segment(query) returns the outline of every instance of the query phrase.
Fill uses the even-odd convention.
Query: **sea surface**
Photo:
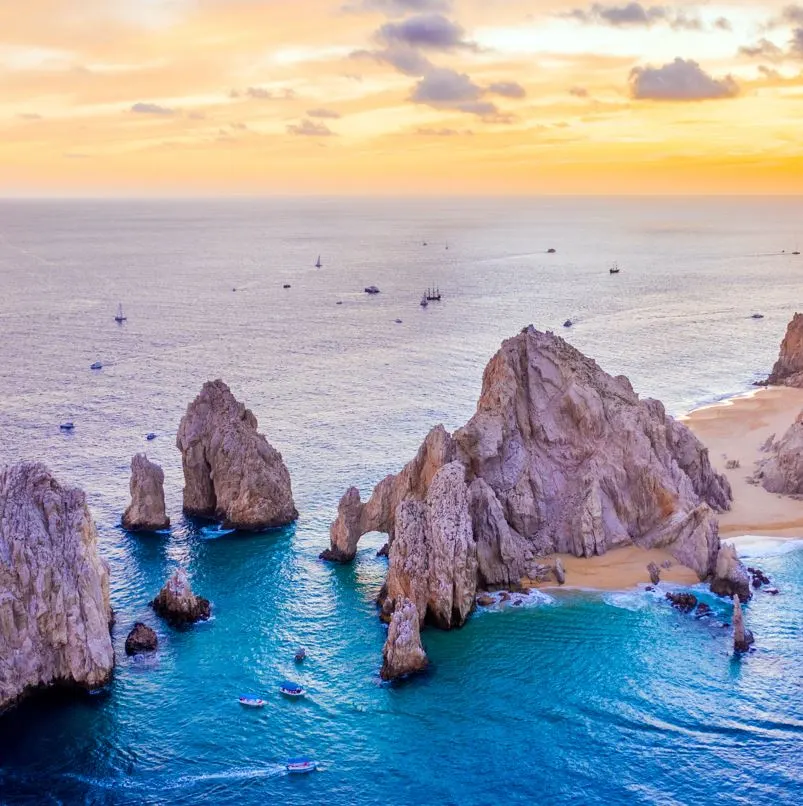
[[[336,568],[319,560],[340,495],[353,483],[365,493],[410,458],[431,426],[459,427],[473,414],[484,366],[503,340],[529,324],[557,331],[613,374],[627,374],[638,392],[662,399],[672,414],[745,390],[770,369],[788,321],[803,299],[803,225],[803,199],[575,199],[0,201],[0,462],[41,459],[64,481],[85,489],[111,569],[117,669],[109,690],[93,697],[42,696],[0,718],[0,803],[5,804],[576,804],[799,804],[803,798],[803,542],[749,541],[746,548],[782,591],[777,597],[759,593],[745,610],[758,648],[740,659],[731,654],[727,605],[701,590],[717,617],[697,620],[669,609],[660,592],[559,592],[529,597],[522,606],[480,611],[460,631],[423,633],[432,671],[400,685],[382,685],[378,676],[384,632],[373,603],[387,566],[375,555],[383,537],[366,535],[354,565]],[[289,466],[300,517],[293,529],[225,536],[181,517],[181,466],[174,440],[180,417],[205,380],[221,376],[250,408]],[[128,500],[129,459],[140,450],[164,466],[171,534],[128,535],[117,525]],[[214,619],[185,632],[173,631],[146,606],[178,563],[187,567],[195,590],[213,601]],[[124,636],[137,619],[156,628],[161,648],[151,661],[131,660],[123,652]],[[282,763],[300,753],[319,760],[319,773],[288,777]],[[306,700],[285,701],[276,688],[288,676],[308,687]],[[260,692],[269,702],[262,711],[245,711],[235,699],[243,692]],[[419,297],[428,285],[438,285],[444,298],[422,310]],[[296,668],[292,653],[306,645],[309,659]],[[112,319],[120,302],[128,319],[120,326]],[[382,290],[372,298],[361,290],[372,283]]]

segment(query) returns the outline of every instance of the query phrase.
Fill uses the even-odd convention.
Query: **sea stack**
[[[227,527],[247,530],[259,530],[287,525],[298,518],[292,495],[290,476],[280,454],[257,429],[257,420],[253,413],[235,399],[228,386],[220,380],[205,383],[199,395],[189,406],[180,424],[177,436],[177,446],[181,452],[185,481],[183,496],[184,511],[187,515],[221,519]]]
[[[795,313],[787,328],[786,333],[781,345],[779,356],[765,384],[769,385],[782,385],[803,388],[803,314]]]
[[[127,636],[125,643],[125,653],[129,656],[155,651],[158,645],[158,638],[154,630],[141,622],[137,622]]]
[[[130,493],[131,501],[122,518],[122,524],[125,529],[132,531],[155,531],[168,528],[171,524],[166,512],[164,493],[164,473],[159,465],[148,460],[145,454],[136,454],[131,461]]]
[[[445,628],[459,627],[467,619],[477,590],[520,586],[536,558],[563,553],[589,557],[626,544],[665,549],[704,580],[715,572],[720,548],[715,512],[729,509],[732,496],[728,481],[712,469],[707,450],[686,426],[667,415],[660,401],[639,399],[625,376],[613,377],[558,336],[529,327],[505,342],[486,368],[476,414],[451,436],[441,425],[430,431],[414,459],[398,474],[385,477],[364,504],[354,487],[343,497],[324,558],[348,561],[354,557],[360,535],[373,530],[389,534],[388,578],[382,601],[383,616],[389,619],[403,596],[417,607],[420,619]]]
[[[383,663],[380,674],[383,680],[393,680],[423,670],[427,665],[428,661],[420,640],[419,618],[417,608],[410,600],[402,598],[398,602],[392,615],[388,630],[388,636],[383,649]]]
[[[71,686],[91,690],[105,685],[111,678],[115,659],[109,630],[113,617],[110,605],[108,564],[97,553],[97,533],[81,489],[61,486],[42,463],[22,462],[0,470],[0,644],[0,712],[37,688],[56,685]]]
[[[743,613],[739,595],[733,595],[733,612],[732,617],[734,648],[735,652],[746,652],[754,642],[754,637],[751,631],[745,628],[744,624]]]
[[[178,568],[167,581],[151,604],[157,614],[174,626],[186,626],[204,620],[208,620],[211,615],[211,607],[208,600],[193,593],[189,583],[186,571],[182,568]]]

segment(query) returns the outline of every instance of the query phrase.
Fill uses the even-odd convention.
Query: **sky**
[[[0,0],[0,196],[440,194],[803,194],[803,5],[716,0],[687,4],[561,0]]]

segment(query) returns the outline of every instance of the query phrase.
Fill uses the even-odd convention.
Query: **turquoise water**
[[[110,690],[95,697],[37,699],[0,718],[0,803],[428,804],[547,803],[602,804],[799,803],[803,792],[803,542],[750,548],[782,593],[757,595],[747,607],[747,622],[758,638],[755,653],[732,657],[725,605],[700,589],[717,618],[694,620],[647,592],[561,592],[497,612],[479,611],[460,632],[424,632],[431,672],[395,687],[377,679],[384,636],[373,602],[385,572],[380,536],[366,536],[354,566],[334,568],[318,560],[340,493],[352,482],[365,491],[409,458],[432,423],[460,426],[473,410],[484,365],[500,341],[528,322],[556,327],[571,314],[578,322],[565,336],[613,372],[628,372],[639,390],[661,396],[674,411],[742,389],[770,365],[800,290],[800,265],[775,248],[790,241],[803,207],[790,202],[515,202],[342,203],[3,203],[0,207],[0,327],[7,346],[0,361],[0,459],[43,458],[64,481],[86,488],[111,571],[118,667]],[[258,535],[214,536],[180,516],[181,463],[173,445],[178,419],[203,379],[218,375],[251,407],[289,465],[301,518],[295,528]],[[172,535],[127,535],[115,525],[127,501],[128,461],[140,449],[164,465]],[[214,620],[182,633],[167,628],[146,604],[178,562],[188,567],[194,588],[213,602]],[[124,657],[124,635],[138,618],[154,626],[161,642],[157,658],[140,663]],[[322,770],[305,778],[284,775],[283,761],[299,753],[315,756]],[[442,306],[419,311],[418,297],[431,277],[447,294]],[[301,702],[280,698],[278,683],[296,677],[310,692]],[[235,698],[253,690],[269,700],[262,711],[243,710]],[[130,319],[121,329],[110,320],[120,298]],[[609,256],[624,267],[615,288],[606,273]],[[450,250],[423,251],[422,238],[449,242]],[[298,644],[306,645],[309,659],[297,668],[292,657]],[[376,300],[359,292],[371,282],[383,289]],[[65,418],[77,422],[73,435],[57,432]],[[310,268],[321,251],[325,269]]]

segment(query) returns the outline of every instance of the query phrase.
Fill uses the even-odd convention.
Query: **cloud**
[[[726,31],[732,31],[733,29],[731,22],[726,17],[720,16],[715,20],[713,24],[714,28],[719,30]]]
[[[509,98],[520,99],[526,97],[526,89],[516,82],[494,82],[488,86],[487,91],[500,96]]]
[[[295,98],[295,93],[292,89],[286,88],[277,93],[273,91],[261,87],[253,86],[245,89],[243,95],[251,99],[260,100],[288,100]],[[235,98],[241,97],[240,91],[235,90],[230,91],[230,97]]]
[[[421,76],[433,68],[432,63],[416,49],[403,45],[396,45],[379,51],[370,51],[364,50],[356,51],[350,55],[355,58],[368,57],[379,62],[389,64],[402,74],[413,76]]]
[[[448,68],[434,68],[423,77],[414,88],[411,98],[413,102],[428,105],[438,109],[453,109],[484,117],[495,117],[498,113],[498,108],[491,102],[481,100],[483,89],[473,82],[468,75]]]
[[[558,15],[567,18],[574,19],[587,24],[601,24],[616,27],[649,27],[655,24],[665,24],[677,30],[701,30],[703,26],[700,18],[687,16],[683,10],[676,11],[668,7],[657,5],[645,6],[638,2],[629,2],[623,5],[604,5],[600,3],[594,3],[587,9],[577,8]],[[717,20],[716,27],[721,27]],[[729,22],[721,17],[724,22]]]
[[[188,118],[192,120],[204,120],[207,116],[202,112],[195,111],[188,114]]]
[[[420,128],[416,130],[416,135],[428,137],[452,137],[464,135],[470,136],[474,133],[470,130],[466,130],[462,131],[450,128]]]
[[[140,102],[134,104],[131,108],[131,112],[142,114],[168,116],[174,115],[176,110],[153,103],[144,103]]]
[[[633,98],[638,100],[689,101],[728,98],[736,96],[739,90],[735,80],[729,75],[722,79],[715,79],[704,71],[696,61],[677,58],[674,61],[657,68],[651,66],[634,68],[630,75],[630,91]]]
[[[342,116],[336,111],[324,108],[315,108],[307,111],[307,116],[311,118],[326,119],[338,119]]]
[[[765,38],[761,38],[755,45],[740,47],[738,52],[742,55],[767,59],[774,61],[779,60],[783,58],[783,50],[771,41]]]
[[[803,27],[794,29],[792,38],[789,43],[790,47],[790,54],[797,58],[803,58]]]
[[[586,88],[579,86],[575,86],[569,89],[569,94],[575,97],[583,98],[587,98],[589,96],[589,92]]]
[[[789,5],[783,8],[781,18],[782,22],[797,25],[803,25],[803,6],[795,5]]]
[[[344,11],[355,13],[368,12],[380,12],[389,17],[396,17],[403,16],[408,13],[435,12],[447,11],[451,10],[451,0],[362,0],[362,2],[349,4],[343,7]]]
[[[461,48],[476,49],[475,45],[464,39],[464,28],[440,14],[422,14],[397,22],[389,22],[382,25],[376,33],[376,38],[390,47],[401,45],[416,48],[443,51],[450,51]]]
[[[62,156],[66,159],[89,159],[90,155],[85,153],[73,152],[65,152]]]
[[[301,120],[299,124],[292,124],[287,126],[288,133],[299,136],[307,136],[320,137],[333,136],[334,134],[325,124],[316,122],[305,118]]]
[[[22,113],[18,115],[18,118],[25,120],[31,121],[42,120],[42,115],[35,113]]]

